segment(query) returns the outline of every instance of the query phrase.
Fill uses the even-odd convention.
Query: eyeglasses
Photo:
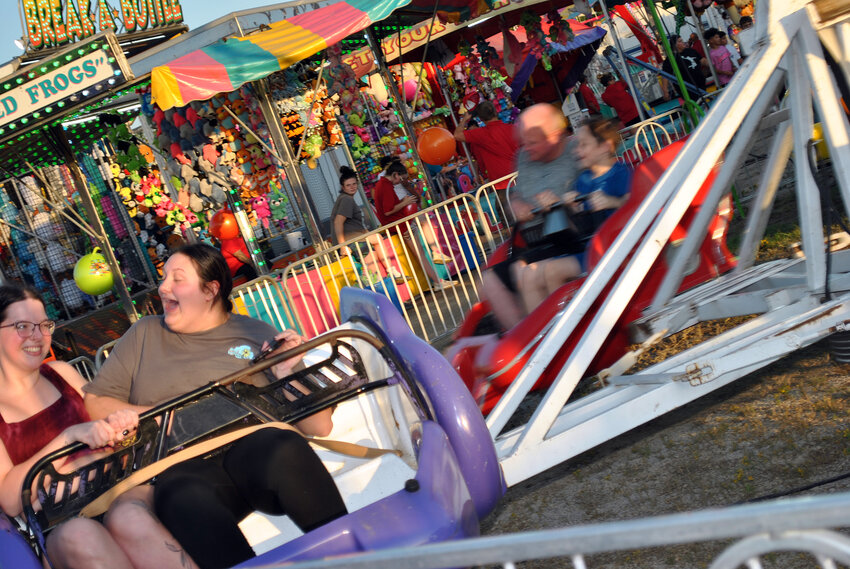
[[[51,320],[45,320],[39,323],[35,323],[27,321],[18,321],[10,324],[0,325],[0,328],[14,327],[14,328],[20,338],[28,338],[32,336],[36,326],[39,327],[43,335],[52,335],[55,329],[56,325],[55,321]]]

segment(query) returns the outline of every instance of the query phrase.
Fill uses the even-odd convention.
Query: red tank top
[[[0,416],[0,437],[13,464],[20,464],[35,454],[69,426],[90,420],[81,396],[50,366],[42,365],[39,370],[42,376],[48,379],[60,393],[60,398],[45,409],[20,422],[8,423]]]

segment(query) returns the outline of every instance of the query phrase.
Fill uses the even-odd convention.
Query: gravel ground
[[[800,487],[850,471],[850,418],[847,407],[849,366],[832,362],[825,341],[803,350],[642,427],[511,488],[496,510],[482,522],[483,535],[490,535],[629,519],[724,506]],[[589,568],[656,568],[707,567],[728,543],[708,543],[592,556],[587,559]],[[811,567],[817,564],[797,554],[770,555],[764,567]],[[815,494],[850,490],[850,478],[794,495]],[[566,558],[517,563],[517,567],[572,567]]]

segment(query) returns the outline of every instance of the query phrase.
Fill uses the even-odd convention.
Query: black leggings
[[[331,476],[305,439],[293,431],[266,427],[236,442],[220,459],[192,459],[173,466],[160,475],[155,485],[154,506],[156,514],[201,569],[214,569],[231,567],[253,557],[254,553],[237,524],[254,510],[273,515],[288,515],[305,533],[347,513],[345,506]]]

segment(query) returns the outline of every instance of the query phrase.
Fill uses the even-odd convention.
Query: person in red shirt
[[[372,193],[378,220],[383,225],[392,223],[414,214],[418,211],[417,203],[421,196],[408,181],[409,175],[406,167],[398,159],[394,159],[388,165],[383,176],[379,178]],[[453,281],[443,281],[437,273],[432,264],[444,264],[451,261],[451,257],[444,254],[437,243],[434,231],[428,219],[423,218],[421,225],[421,233],[430,250],[430,263],[421,248],[418,239],[413,239],[412,242],[425,272],[440,288],[455,285]],[[421,224],[402,224],[402,230],[405,240],[410,238],[410,227],[416,227]]]
[[[640,115],[638,110],[625,82],[621,80],[616,80],[612,74],[606,73],[599,79],[606,90],[601,95],[602,100],[616,111],[618,117],[625,127],[634,124],[640,121]]]
[[[397,159],[393,159],[386,168],[383,176],[380,176],[372,192],[378,220],[383,225],[398,221],[418,211],[417,204],[422,195],[409,183],[409,175],[405,166]]]
[[[587,108],[591,114],[600,114],[601,110],[598,101],[594,92],[588,84],[586,75],[582,75],[579,84],[578,91],[580,96],[583,101],[583,105],[582,108]]]
[[[468,144],[475,157],[486,180],[493,181],[512,174],[515,170],[515,162],[518,146],[513,125],[506,124],[499,119],[496,113],[495,107],[492,102],[486,100],[477,106],[474,112],[485,124],[481,127],[467,130],[466,128],[473,116],[472,112],[466,114],[461,120],[453,134],[456,140]],[[494,185],[497,190],[506,189],[509,180],[504,180]]]
[[[240,236],[232,239],[226,239],[220,240],[220,248],[230,270],[232,277],[244,276],[249,281],[254,279],[258,276],[255,269],[251,264],[250,254],[243,239]]]

